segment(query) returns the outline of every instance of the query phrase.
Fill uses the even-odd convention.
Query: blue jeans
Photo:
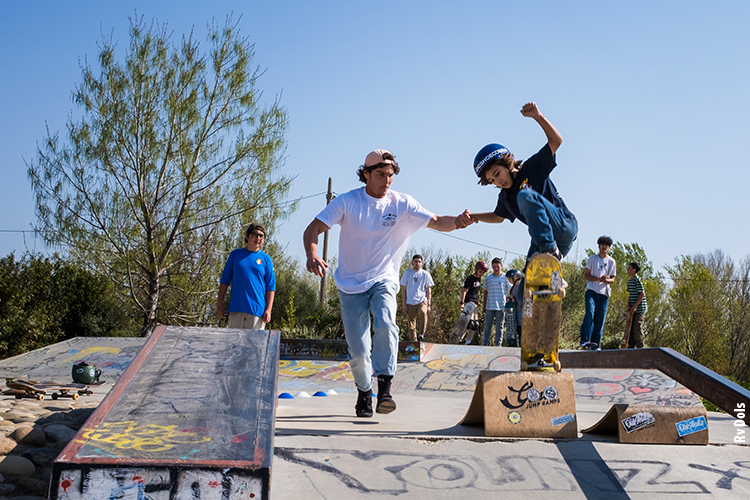
[[[592,290],[585,291],[585,317],[580,331],[581,345],[589,342],[593,342],[600,346],[604,323],[606,318],[609,297],[597,293]]]
[[[372,376],[385,375],[393,376],[396,372],[399,336],[399,329],[396,323],[397,302],[396,297],[399,287],[397,283],[389,281],[383,281],[373,285],[369,290],[358,294],[348,294],[338,290],[341,307],[342,318],[348,347],[350,367],[358,390],[365,392],[372,389]],[[369,314],[372,314],[372,339],[370,332],[371,323]]]
[[[484,330],[483,345],[488,346],[490,341],[493,323],[495,323],[495,327],[496,335],[495,333],[496,346],[501,346],[503,338],[503,330],[505,315],[505,310],[486,310],[484,318]]]
[[[553,252],[556,247],[560,252],[564,257],[569,253],[578,234],[578,227],[576,218],[562,209],[554,205],[541,194],[531,189],[522,189],[517,196],[517,202],[520,213],[524,216],[531,239],[531,244],[528,255],[538,252]]]

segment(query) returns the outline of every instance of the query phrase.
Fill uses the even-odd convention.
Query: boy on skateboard
[[[477,222],[500,223],[507,219],[512,222],[518,219],[528,226],[531,242],[526,259],[537,253],[550,253],[560,261],[569,253],[578,233],[577,219],[566,205],[549,177],[556,164],[556,152],[563,140],[558,130],[541,114],[535,102],[524,104],[521,115],[534,119],[540,125],[547,138],[547,144],[535,154],[523,161],[516,160],[508,149],[496,143],[489,144],[481,149],[474,159],[474,172],[480,179],[480,185],[494,185],[501,189],[494,212],[472,213],[472,219]]]

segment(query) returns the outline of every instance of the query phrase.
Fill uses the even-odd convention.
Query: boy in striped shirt
[[[647,308],[647,304],[643,284],[640,278],[637,274],[640,270],[640,265],[636,262],[632,262],[628,265],[627,272],[630,278],[627,286],[629,297],[629,313],[632,317],[631,328],[629,333],[628,348],[644,348],[644,343],[643,322]]]

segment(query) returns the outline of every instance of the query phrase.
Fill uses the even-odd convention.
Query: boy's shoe
[[[396,410],[397,406],[390,393],[391,383],[393,376],[381,375],[377,377],[378,387],[376,411],[377,413],[386,414],[390,413]]]
[[[356,416],[364,418],[369,418],[373,416],[372,401],[372,390],[364,391],[358,390],[358,398],[355,406]]]
[[[562,262],[563,258],[564,258],[560,251],[559,252],[559,248],[555,247],[555,249],[551,251],[543,251],[535,252],[531,255],[530,259],[537,255],[542,254],[547,254],[551,255],[557,259],[558,261]]]

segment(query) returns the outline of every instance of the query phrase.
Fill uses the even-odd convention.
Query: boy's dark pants
[[[628,348],[643,348],[644,346],[643,323],[645,318],[645,314],[634,313],[632,321],[631,326],[628,343]]]

